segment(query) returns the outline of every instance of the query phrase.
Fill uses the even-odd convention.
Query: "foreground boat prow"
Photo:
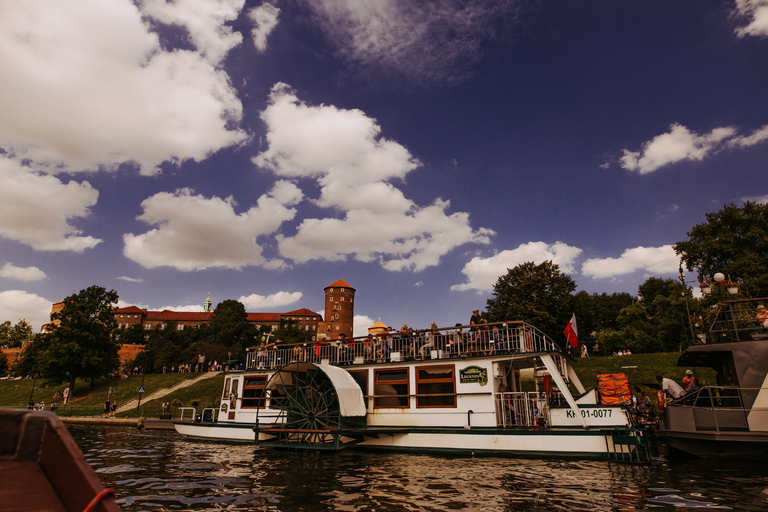
[[[90,505],[93,512],[119,512],[112,493],[104,487],[61,421],[52,413],[37,411],[0,408],[0,509],[6,512],[16,511],[23,512],[34,510],[80,512]]]

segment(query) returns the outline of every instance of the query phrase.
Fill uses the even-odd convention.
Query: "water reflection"
[[[70,430],[104,483],[115,488],[119,504],[125,511],[158,510],[374,511],[448,510],[527,511],[629,511],[709,508],[764,512],[768,507],[768,469],[760,465],[724,464],[719,462],[658,460],[653,465],[642,466],[594,461],[522,460],[488,457],[449,457],[345,451],[336,453],[292,452],[261,449],[251,445],[234,445],[188,441],[169,431],[142,431],[120,427],[70,426]]]

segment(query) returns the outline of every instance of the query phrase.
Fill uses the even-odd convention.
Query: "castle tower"
[[[337,339],[340,334],[344,334],[347,338],[353,337],[354,301],[355,289],[341,279],[324,288],[325,294],[325,317],[324,326],[322,330],[329,339]]]

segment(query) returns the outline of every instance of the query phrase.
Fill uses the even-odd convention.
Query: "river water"
[[[249,446],[185,440],[173,431],[147,430],[141,431],[128,427],[67,425],[71,433],[106,486],[114,488],[119,506],[125,511],[196,510],[315,511],[436,511],[440,510],[525,511],[655,511],[711,508],[738,511],[768,511],[768,461],[756,463],[666,459],[663,455],[650,465],[635,465],[597,461],[546,460],[373,453],[349,450],[333,453],[280,451]]]

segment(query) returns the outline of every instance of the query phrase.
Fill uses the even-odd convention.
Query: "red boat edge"
[[[4,511],[59,510],[71,512],[88,510],[94,512],[120,512],[112,492],[104,487],[62,422],[53,413],[27,410],[0,408],[0,502]]]

